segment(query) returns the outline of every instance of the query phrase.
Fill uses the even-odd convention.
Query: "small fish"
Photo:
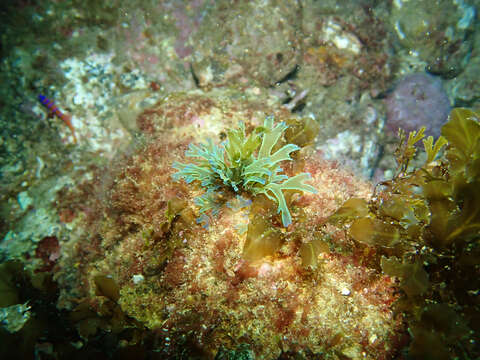
[[[71,122],[71,115],[65,114],[57,107],[53,101],[49,99],[45,96],[41,94],[39,95],[38,96],[38,100],[55,115],[63,121],[68,127],[71,131],[74,139],[74,143],[77,143],[77,141],[74,128]]]

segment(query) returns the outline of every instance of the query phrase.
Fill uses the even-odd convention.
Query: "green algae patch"
[[[94,277],[94,281],[96,286],[96,295],[104,296],[115,302],[117,302],[120,296],[119,291],[119,287],[114,280],[110,277],[102,275],[98,275]]]
[[[347,221],[352,220],[356,218],[366,216],[368,213],[368,204],[366,200],[362,198],[351,198],[346,201],[334,214],[330,216],[328,220],[334,224],[341,224]]]
[[[310,118],[303,118],[301,119],[291,118],[286,121],[288,127],[285,132],[285,139],[287,143],[291,143],[301,147],[312,145],[320,130],[320,124],[316,121]]]
[[[316,269],[319,264],[318,258],[319,254],[324,253],[328,253],[330,250],[329,246],[327,242],[321,239],[315,239],[307,243],[302,244],[300,248],[299,252],[302,262],[302,267],[307,268]]]
[[[364,217],[356,220],[351,224],[350,231],[352,238],[359,242],[369,245],[387,247],[393,247],[397,242],[398,244],[400,234],[398,228],[393,225],[377,219],[368,218]]]
[[[248,227],[243,253],[243,257],[247,260],[253,262],[260,260],[265,257],[274,255],[280,248],[284,242],[284,238],[281,232],[268,221],[263,218],[255,216],[251,220]]]
[[[381,262],[382,269],[387,275],[398,277],[402,279],[400,286],[409,297],[420,295],[426,292],[429,286],[428,273],[423,268],[422,263],[416,262],[411,264],[407,263],[403,263],[397,259],[382,257]]]

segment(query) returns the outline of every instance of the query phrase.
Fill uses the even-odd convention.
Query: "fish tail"
[[[77,143],[77,137],[76,139],[75,129],[71,121],[71,116],[67,114],[61,113],[59,110],[56,114],[67,126],[70,130],[72,134],[74,141],[74,143]]]

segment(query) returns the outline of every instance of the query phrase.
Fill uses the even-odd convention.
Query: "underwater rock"
[[[254,1],[233,3],[226,1],[217,1],[207,14],[192,40],[194,49],[193,56],[192,69],[200,87],[224,85],[233,82],[244,84],[254,82],[267,86],[275,84],[294,70],[300,60],[301,40],[298,34],[301,18],[299,14],[300,8],[297,2],[289,0],[283,3],[272,1]]]
[[[415,57],[426,63],[426,69],[430,72],[446,78],[451,78],[459,74],[467,64],[472,47],[472,36],[475,19],[475,8],[462,1],[448,0],[431,1],[425,0],[411,0],[407,1],[394,1],[390,22],[393,31],[397,36],[399,47]]]
[[[388,26],[383,19],[388,18],[388,13],[381,3],[375,4],[358,1],[348,1],[340,3],[336,1],[320,1],[308,0],[302,2],[303,12],[302,30],[303,34],[303,58],[298,73],[298,85],[313,90],[320,85],[330,87],[343,77],[352,78],[357,81],[348,89],[352,92],[368,89],[374,97],[383,91],[388,84],[392,74],[397,58],[391,54],[389,42],[392,36],[388,30]]]
[[[480,107],[480,80],[477,75],[479,74],[480,68],[480,33],[474,33],[474,45],[469,62],[462,73],[452,79],[448,80],[445,87],[447,92],[455,105],[458,107],[467,107],[477,109]]]
[[[418,129],[422,126],[426,127],[425,134],[439,137],[441,127],[447,120],[450,109],[449,99],[443,89],[441,80],[430,75],[420,73],[408,75],[399,81],[392,92],[387,96],[386,100],[387,114],[386,127],[395,135],[400,127],[408,132]]]
[[[207,229],[198,220],[201,212],[195,201],[204,191],[198,182],[173,181],[173,163],[191,161],[184,154],[190,144],[199,144],[208,138],[219,145],[229,131],[243,121],[247,134],[261,130],[266,115],[273,115],[276,122],[291,124],[294,132],[286,134],[289,139],[305,139],[298,143],[310,143],[301,133],[310,129],[308,122],[302,127],[299,119],[292,121],[289,111],[268,107],[262,98],[248,98],[230,90],[218,89],[209,93],[194,92],[170,95],[138,117],[139,126],[148,136],[146,143],[130,153],[111,170],[114,179],[104,186],[105,199],[97,212],[93,226],[85,224],[85,234],[78,237],[75,247],[65,251],[58,277],[61,284],[63,305],[79,296],[96,305],[106,298],[99,293],[98,279],[108,279],[119,288],[118,304],[126,315],[159,335],[158,343],[164,353],[171,356],[184,348],[185,340],[209,358],[214,358],[221,348],[232,351],[246,342],[258,358],[275,359],[283,352],[309,351],[315,354],[367,354],[361,358],[375,359],[389,357],[395,336],[402,328],[389,306],[396,297],[394,284],[389,277],[362,265],[361,255],[350,251],[331,252],[330,248],[342,247],[345,233],[322,229],[326,218],[337,210],[341,203],[352,197],[369,198],[372,186],[331,163],[321,159],[318,152],[307,146],[292,154],[293,160],[286,166],[282,163],[284,173],[289,176],[306,171],[311,174],[308,183],[316,188],[317,194],[284,192],[292,217],[292,224],[285,228],[275,203],[262,195],[253,196],[253,202],[244,201],[237,206],[223,206],[214,214],[204,213],[209,219]],[[239,199],[234,191],[222,191],[221,201],[232,204]],[[258,248],[255,242],[246,243],[255,234],[264,238]],[[273,241],[272,251],[264,252],[265,242]],[[133,282],[134,275],[143,275],[143,282]],[[314,251],[305,251],[308,242]],[[280,138],[280,146],[289,140]]]
[[[19,331],[31,317],[30,308],[27,303],[23,304],[19,304],[13,305],[8,307],[0,308],[0,323],[2,327],[10,333],[14,333]]]

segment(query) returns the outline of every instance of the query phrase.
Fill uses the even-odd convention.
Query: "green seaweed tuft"
[[[224,188],[230,189],[237,193],[247,192],[254,196],[263,194],[278,204],[278,211],[281,215],[283,226],[287,227],[293,222],[282,190],[294,190],[298,191],[316,193],[316,189],[304,182],[311,176],[305,172],[289,178],[283,173],[279,164],[284,161],[291,161],[290,153],[300,149],[298,145],[288,144],[271,153],[288,126],[284,122],[274,125],[274,118],[270,116],[265,119],[263,127],[256,128],[250,135],[246,136],[244,123],[240,123],[238,128],[227,132],[227,139],[223,144],[215,145],[210,141],[205,144],[196,145],[191,144],[185,154],[188,157],[196,158],[194,162],[186,164],[178,162],[173,163],[172,167],[179,171],[172,175],[173,179],[177,181],[183,179],[188,183],[199,181],[208,193]],[[203,214],[210,209],[202,208],[203,201],[196,201],[197,205],[201,206],[201,213]],[[212,207],[211,202],[207,202],[209,207]]]

